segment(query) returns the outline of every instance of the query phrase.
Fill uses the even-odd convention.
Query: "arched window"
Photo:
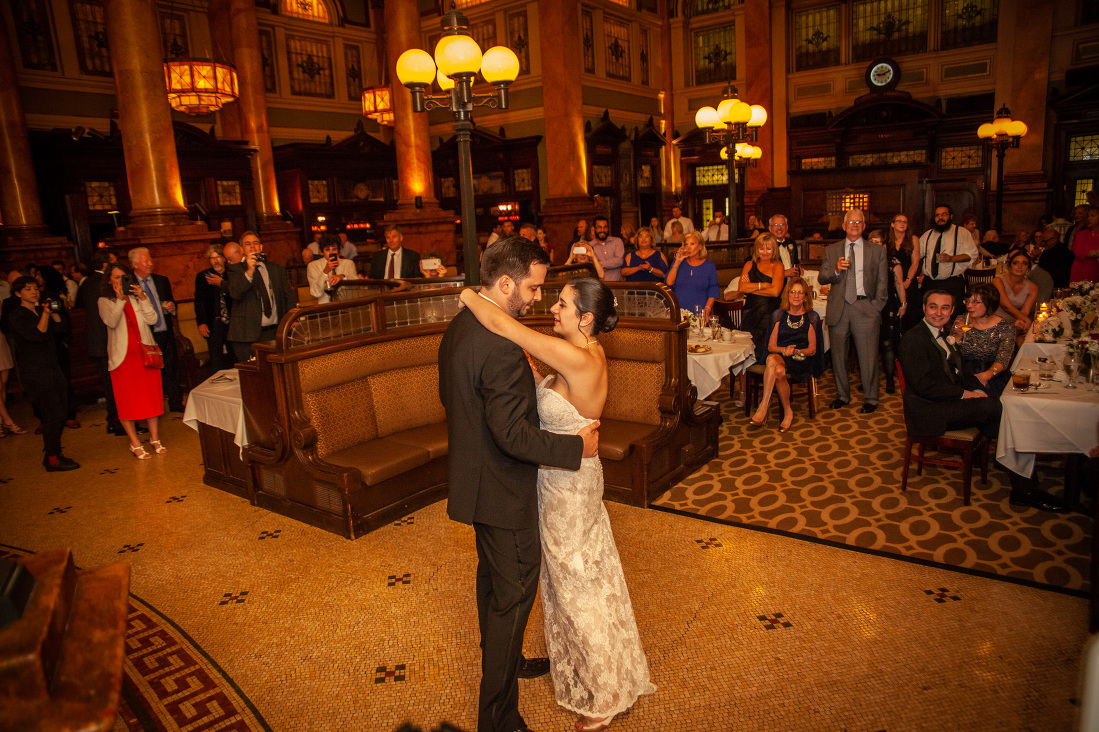
[[[280,13],[287,16],[324,23],[330,23],[329,12],[323,0],[282,0],[280,4]]]

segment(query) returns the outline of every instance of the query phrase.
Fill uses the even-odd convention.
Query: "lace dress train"
[[[655,692],[640,639],[632,606],[602,496],[604,485],[599,458],[584,459],[578,472],[541,467],[538,478],[538,497],[543,559],[540,581],[546,640],[557,704],[587,717],[602,718],[623,712],[633,705],[639,695]],[[593,420],[583,418],[565,398],[547,387],[552,375],[539,384],[537,395],[542,428],[560,434],[574,434]]]

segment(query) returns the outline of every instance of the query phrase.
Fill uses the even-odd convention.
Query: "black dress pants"
[[[521,530],[510,530],[474,523],[478,559],[476,590],[482,654],[482,676],[479,695],[478,732],[511,732],[526,726],[518,709],[518,673],[526,625],[537,593],[541,556],[539,532],[537,527]]]
[[[182,397],[180,383],[178,358],[174,336],[170,329],[160,332],[153,332],[154,340],[163,353],[164,368],[161,370],[163,391],[168,400],[169,411],[183,411]]]
[[[234,360],[231,347],[227,356],[227,342],[228,324],[215,321],[209,328],[209,336],[207,344],[211,367],[216,371],[233,368]]]
[[[113,387],[108,366],[108,357],[91,356],[91,359],[94,364],[104,392],[106,409],[106,417],[108,425],[116,425],[120,424],[117,412],[117,408],[113,393]]]
[[[29,369],[21,370],[22,387],[30,399],[36,413],[41,421],[43,435],[44,453],[48,456],[56,456],[61,454],[61,438],[68,408],[68,400],[64,377],[59,368],[55,368],[42,373],[28,374]]]

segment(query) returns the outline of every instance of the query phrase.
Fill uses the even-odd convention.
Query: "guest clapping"
[[[667,276],[667,282],[677,297],[680,307],[690,312],[701,313],[704,320],[708,320],[713,304],[721,295],[715,264],[706,258],[707,252],[700,232],[692,231],[684,236],[683,244],[677,251]]]
[[[636,233],[637,251],[627,254],[625,266],[621,271],[626,281],[653,282],[663,282],[667,274],[669,267],[667,260],[661,252],[655,249],[652,232],[649,228],[643,228]]]
[[[145,347],[156,347],[151,326],[158,322],[158,315],[145,291],[121,265],[111,263],[105,271],[98,303],[99,313],[108,330],[108,361],[119,418],[130,441],[130,450],[138,460],[151,459],[137,436],[135,420],[147,419],[151,447],[160,455],[168,450],[159,441],[158,418],[163,412],[163,393],[160,368],[146,364]],[[128,292],[123,288],[129,284]]]
[[[986,393],[991,397],[1000,397],[1010,378],[1008,370],[1015,348],[1015,327],[1011,320],[1000,317],[996,313],[1000,303],[1000,297],[996,287],[988,284],[977,284],[965,301],[968,317],[956,319],[953,334],[965,366],[982,384]]]

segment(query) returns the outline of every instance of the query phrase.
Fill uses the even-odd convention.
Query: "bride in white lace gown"
[[[578,472],[544,468],[539,470],[538,495],[542,551],[541,592],[547,645],[556,699],[561,706],[580,715],[576,730],[586,732],[606,729],[615,716],[629,709],[640,695],[654,692],[620,561],[603,501],[603,475],[599,458],[587,458]],[[460,299],[488,329],[512,341],[559,372],[540,380],[537,391],[538,407],[542,429],[571,435],[599,418],[607,397],[606,356],[594,335],[612,330],[617,320],[613,296],[607,287],[593,278],[579,278],[562,288],[560,300],[553,306],[555,338],[534,331],[518,323],[490,301],[466,289]]]

